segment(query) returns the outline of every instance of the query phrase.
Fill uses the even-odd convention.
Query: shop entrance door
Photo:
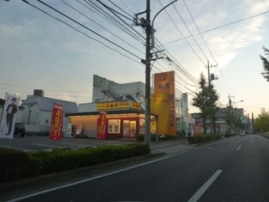
[[[124,131],[123,136],[126,137],[136,137],[136,121],[124,120],[123,123],[123,133]]]
[[[136,137],[136,121],[130,121],[130,137]]]
[[[130,128],[129,130],[130,126],[130,121],[128,120],[124,120],[123,123],[123,136],[126,137],[130,137]]]

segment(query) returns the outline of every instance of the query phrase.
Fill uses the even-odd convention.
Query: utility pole
[[[150,76],[151,68],[150,70],[151,63],[150,65],[151,57],[151,52],[150,54],[151,48],[151,43],[150,45],[151,39],[152,29],[150,17],[150,0],[147,0],[146,11],[141,12],[136,14],[135,24],[140,26],[145,29],[146,35],[146,47],[145,60],[141,60],[142,63],[145,64],[145,97],[145,138],[144,142],[145,144],[150,146],[150,97]],[[146,14],[146,19],[142,18],[140,18],[140,24],[138,21],[138,15],[144,14],[145,12]]]
[[[150,145],[150,70],[151,72],[150,65],[150,47],[151,33],[152,29],[150,25],[151,25],[150,14],[150,0],[147,0],[146,15],[146,53],[145,57],[146,57],[145,61],[146,65],[146,76],[145,81],[146,79],[145,88],[145,130],[145,143],[146,145]]]
[[[153,44],[151,47],[151,40],[154,36],[153,35],[154,30],[155,32],[153,25],[155,19],[160,12],[161,12],[170,5],[179,0],[175,0],[164,7],[157,13],[153,19],[153,22],[151,26],[150,11],[150,0],[147,0],[146,11],[136,14],[136,25],[140,25],[141,27],[145,28],[146,36],[146,47],[145,60],[142,59],[141,61],[146,67],[145,89],[145,144],[150,146],[150,117],[150,92],[151,94],[150,87],[150,81],[151,63],[149,62],[159,59],[164,58],[162,57],[156,58],[152,58],[152,55],[151,50],[154,46],[154,41],[153,39]],[[140,19],[140,23],[138,23],[138,15],[142,14],[146,12],[146,19],[142,18]],[[159,51],[156,52],[162,52],[163,50]]]
[[[232,125],[231,114],[232,104],[231,100],[231,96],[230,95],[228,96],[229,100],[229,107],[228,105],[229,109],[229,115],[230,127],[230,131],[232,134]]]
[[[213,116],[213,103],[211,95],[209,95],[210,97],[209,96],[210,102],[210,107],[212,111],[211,110],[210,117],[210,129],[212,135],[214,131],[213,130],[214,127],[213,126],[214,117]],[[208,60],[208,65],[206,67],[208,70],[208,83],[210,87],[211,85],[211,80],[214,80],[214,78],[211,79],[210,71],[210,67],[215,67],[218,65],[212,66],[213,65],[209,66],[209,62]]]
[[[254,122],[254,116],[252,111],[252,130],[255,131]]]

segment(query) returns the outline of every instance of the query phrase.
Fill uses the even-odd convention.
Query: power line
[[[166,10],[164,10],[168,16],[175,26],[179,32],[183,37],[192,50],[199,59],[204,65],[206,65],[199,56],[188,41],[184,36],[183,34],[178,27],[172,18]],[[162,7],[163,7],[162,2],[161,4],[160,0],[158,0]],[[201,48],[200,50],[202,51]]]
[[[69,19],[74,22],[86,29],[100,37],[105,40],[121,49],[127,52],[135,57],[139,59],[141,59],[140,57],[134,54],[122,47],[115,43],[103,36],[99,34],[93,30],[80,23],[72,18],[68,16],[54,8],[40,0],[37,0],[37,1],[53,10],[58,13]],[[25,2],[29,4],[30,3],[24,0],[21,1]]]
[[[194,34],[191,36],[184,37],[186,38],[190,38],[190,37],[202,34],[213,31],[217,29],[218,29],[234,24],[247,20],[251,19],[252,18],[257,17],[261,15],[263,15],[269,13],[269,11],[266,11],[261,13],[248,17],[235,21],[231,22],[227,24],[222,25],[211,29],[206,30],[202,32]],[[168,42],[167,42],[162,45],[167,45],[171,43],[175,43],[176,42],[185,39],[183,38],[181,38],[179,39]]]
[[[123,12],[131,17],[132,17],[131,21],[132,19],[133,21],[133,16],[128,13],[124,10],[122,9],[117,5],[110,0],[108,0],[108,1],[119,9]]]
[[[95,41],[116,52],[125,57],[139,64],[140,64],[142,63],[138,62],[126,55],[111,47],[96,39],[77,29],[71,25],[63,21],[58,18],[51,15],[45,11],[33,5],[25,0],[21,0],[24,2],[33,7],[49,16],[58,21],[64,24],[78,32]]]
[[[204,57],[208,60],[208,59],[205,54],[202,50],[200,46],[195,38],[192,34],[189,28],[185,22],[183,18],[180,14],[178,10],[173,3],[173,6],[175,9],[177,13],[187,29],[190,34],[198,47],[199,47],[200,51],[203,53]],[[205,64],[203,61],[202,63],[205,65]],[[184,38],[186,39],[185,36]]]
[[[121,30],[132,37],[138,41],[143,45],[145,44],[139,39],[131,33],[129,33],[125,30],[128,30],[120,23],[115,20],[113,16],[111,16],[107,13],[104,12],[103,9],[98,6],[94,4],[93,5],[88,2],[85,1],[88,5],[92,7],[92,8],[89,7],[78,0],[76,1],[86,8],[102,18],[113,25],[114,26]]]
[[[139,36],[143,39],[144,39],[146,38],[139,33],[132,27],[123,20],[117,15],[118,14],[112,11],[115,11],[103,3],[101,1],[97,0],[97,2],[98,2],[111,12],[119,19],[131,29],[139,35],[137,36]]]
[[[138,49],[126,41],[121,38],[115,34],[113,33],[109,30],[103,26],[98,23],[94,20],[89,17],[72,6],[64,1],[65,0],[61,0],[62,2],[68,6],[82,15],[88,19],[92,22],[96,24],[102,28],[107,31],[114,36],[120,40],[124,42],[135,49],[142,53],[144,53]]]
[[[191,17],[196,27],[199,32],[199,33],[203,40],[207,48],[215,62],[217,65],[217,63],[214,57],[207,44],[206,41],[205,41],[203,36],[201,32],[200,31],[200,30],[197,25],[188,7],[185,2],[185,0],[183,0],[184,3],[187,9],[187,10]]]

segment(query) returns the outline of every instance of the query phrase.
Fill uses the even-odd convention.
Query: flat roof
[[[140,111],[129,109],[125,109],[123,110],[114,110],[106,111],[106,112],[108,115],[113,114],[128,114],[132,113],[139,114],[146,114],[142,111]],[[93,111],[91,112],[83,112],[71,113],[65,114],[66,117],[73,116],[80,116],[95,115],[99,115],[100,112],[98,111]],[[158,115],[150,114],[153,116],[157,116]]]

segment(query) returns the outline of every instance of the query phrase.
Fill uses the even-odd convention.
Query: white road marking
[[[243,141],[247,141],[248,140],[248,136],[247,138]]]
[[[65,148],[63,146],[59,146],[49,145],[36,143],[32,143],[32,145],[40,146],[43,147],[56,148]]]
[[[220,174],[223,171],[221,170],[217,170],[209,179],[194,195],[187,201],[190,202],[197,202],[204,193],[208,188],[216,179]]]
[[[239,151],[242,146],[243,145],[239,145],[237,149],[235,150]]]
[[[212,145],[220,143],[223,141],[225,141],[225,139],[220,139],[219,141],[211,143],[207,145],[201,147],[197,147],[197,149],[201,149],[209,146]]]
[[[7,148],[19,150],[26,152],[32,152],[36,150],[31,150],[17,147],[5,145],[0,145],[1,148]]]
[[[48,193],[57,190],[69,187],[80,184],[86,182],[101,178],[115,174],[125,171],[129,170],[146,165],[163,160],[170,158],[177,155],[170,155],[172,156],[167,156],[163,158],[158,159],[151,161],[143,163],[130,167],[122,169],[121,170],[115,171],[105,174],[90,178],[78,181],[73,183],[67,184],[60,186],[56,187],[41,191],[31,194],[17,198],[6,201],[7,202],[16,202],[25,199],[33,197],[38,195]]]

